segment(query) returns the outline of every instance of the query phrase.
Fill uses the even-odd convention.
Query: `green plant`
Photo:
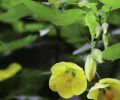
[[[56,37],[59,39],[63,38],[63,41],[71,45],[73,48],[78,50],[77,54],[81,53],[78,49],[82,47],[85,43],[89,42],[89,47],[82,51],[83,55],[87,55],[87,58],[85,62],[85,73],[88,80],[88,81],[92,83],[94,78],[96,75],[98,67],[97,66],[106,62],[106,61],[110,61],[114,62],[115,60],[119,60],[120,56],[120,51],[119,53],[120,48],[119,37],[113,35],[113,33],[111,36],[111,30],[109,30],[109,26],[111,27],[112,25],[116,27],[120,26],[119,18],[120,14],[119,12],[120,6],[120,0],[90,0],[80,0],[82,1],[76,0],[49,0],[46,2],[35,0],[1,0],[0,3],[0,22],[1,27],[5,26],[5,30],[1,28],[0,41],[0,53],[3,54],[8,51],[13,52],[18,49],[25,47],[32,44],[33,42],[35,43],[39,43],[39,40],[42,40],[42,35],[35,34],[38,32],[40,33],[44,30],[48,31],[45,33],[47,37]],[[100,89],[103,89],[104,92],[104,88],[109,88],[109,81],[107,86],[105,86],[100,84]],[[98,100],[98,98],[93,97],[92,99]],[[117,93],[120,93],[120,90],[117,90]],[[110,100],[111,100],[115,97],[113,96],[112,96]],[[73,60],[75,56],[72,55]],[[119,98],[115,99],[118,100]],[[2,54],[1,57],[3,56]],[[83,59],[82,62],[83,64]]]

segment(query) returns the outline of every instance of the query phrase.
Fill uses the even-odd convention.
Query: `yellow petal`
[[[99,83],[105,84],[109,84],[110,85],[110,89],[111,89],[114,95],[114,100],[120,100],[120,80],[109,78],[105,78],[99,81]]]
[[[61,63],[56,63],[51,69],[52,74],[59,75],[64,73],[66,69],[66,62],[59,62]]]
[[[58,77],[58,79],[56,81],[56,88],[59,95],[64,98],[71,98],[73,95],[71,87],[71,82],[65,81],[65,78],[63,74],[63,77]]]
[[[49,86],[52,91],[56,92],[56,78],[53,74],[50,78],[49,82]]]
[[[89,99],[99,100],[99,98],[98,98],[100,94],[101,90],[100,92],[99,89],[103,89],[109,86],[108,84],[104,84],[96,83],[95,86],[92,87],[89,92],[87,96]]]
[[[67,68],[70,68],[76,70],[81,70],[79,71],[84,70],[76,64],[71,62],[67,62],[66,64]]]
[[[87,81],[84,73],[83,70],[78,70],[80,71],[76,71],[75,76],[72,82],[72,91],[74,95],[80,95],[81,94],[86,90],[87,86]]]
[[[114,100],[120,100],[120,92],[117,90],[112,89],[112,91],[114,95]]]

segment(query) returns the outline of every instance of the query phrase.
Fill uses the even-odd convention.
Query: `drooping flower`
[[[104,78],[106,79],[102,79],[98,82],[100,83],[96,83],[95,86],[92,87],[89,92],[87,96],[89,99],[98,100],[120,100],[120,80],[109,78]]]
[[[71,98],[73,96],[82,94],[86,89],[87,87],[87,82],[83,69],[77,65],[73,63],[69,62],[61,62],[56,64],[51,68],[51,70],[52,74],[49,81],[49,86],[52,91],[57,92],[58,92],[59,95],[64,98]]]

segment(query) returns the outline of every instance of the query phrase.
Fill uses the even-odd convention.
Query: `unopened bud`
[[[86,59],[85,66],[85,73],[87,78],[89,82],[92,81],[92,80],[94,77],[96,73],[97,62],[93,59],[92,55],[88,55]]]
[[[102,26],[103,30],[103,34],[106,34],[109,26],[108,23],[103,23]]]
[[[105,49],[108,47],[109,44],[108,40],[109,42],[109,38],[107,34],[103,34],[102,37],[102,39]]]
[[[99,25],[96,29],[96,38],[98,38],[102,32],[102,27],[100,26]]]
[[[92,54],[93,58],[99,63],[103,63],[102,56],[102,51],[98,49],[93,49]]]

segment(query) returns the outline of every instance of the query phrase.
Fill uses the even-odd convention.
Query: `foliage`
[[[109,47],[103,51],[103,58],[109,60],[113,60],[113,61],[120,58],[120,51],[119,53],[120,47],[120,43],[117,43]]]
[[[47,90],[49,94],[43,95],[44,91],[45,90],[41,87],[48,86],[48,82],[46,86],[46,80],[48,81],[48,77],[45,77],[46,75],[49,76],[50,74],[49,70],[51,65],[57,62],[60,62],[64,60],[76,63],[84,66],[85,62],[85,73],[87,78],[89,82],[88,84],[88,88],[93,87],[90,85],[96,83],[97,85],[90,89],[89,94],[92,90],[100,88],[105,89],[109,86],[109,79],[107,79],[108,85],[104,85],[104,82],[101,84],[95,82],[99,80],[99,76],[95,74],[103,69],[98,66],[102,65],[107,71],[111,67],[105,68],[107,62],[111,62],[113,66],[116,62],[118,67],[119,65],[118,63],[120,59],[120,42],[119,44],[120,36],[120,31],[115,31],[119,29],[120,23],[119,19],[120,13],[120,0],[50,0],[46,1],[42,0],[0,0],[0,55],[1,61],[0,59],[1,67],[0,75],[1,83],[1,88],[3,88],[3,96],[0,96],[0,99],[5,100],[12,100],[20,96],[23,92],[24,97],[29,99],[29,95],[37,95],[38,98],[45,98],[43,97],[53,100],[60,97],[58,96],[56,97],[49,89]],[[21,68],[18,70],[15,68],[8,70],[6,75],[6,70],[2,70],[2,67],[9,65],[7,64],[17,62],[21,64],[23,68],[20,74],[21,75],[23,74],[23,76],[16,74]],[[16,91],[12,88],[12,84],[17,81],[13,78],[15,78],[16,76],[18,80],[20,76],[21,78],[20,87]],[[116,76],[111,76],[118,79],[119,73],[115,67],[111,70],[116,69]],[[33,79],[38,75],[37,77],[41,79],[41,80],[31,82],[31,78]],[[66,97],[59,93],[59,90],[63,88],[57,85],[58,89],[57,91],[62,97]],[[36,54],[42,58],[38,60],[39,59],[33,55],[36,53]],[[33,52],[30,52],[31,48],[33,51],[33,47],[38,49]],[[101,77],[112,77],[110,76],[105,76],[103,71]],[[81,99],[86,98],[84,95],[80,95]],[[77,51],[76,55],[72,55],[72,52]],[[37,86],[42,92],[38,93]],[[14,58],[14,53],[18,54],[16,58]],[[5,91],[9,88],[11,89],[11,94],[9,91]],[[39,81],[41,81],[40,88],[38,85]],[[29,75],[29,78],[23,77]],[[32,89],[37,91],[33,93]],[[29,59],[24,60],[27,56]],[[24,53],[24,50],[28,50],[28,51]],[[24,55],[23,59],[20,55]],[[65,65],[61,65],[62,69]],[[87,97],[93,99],[95,97]],[[41,63],[37,65],[38,61]],[[59,74],[59,71],[55,72]],[[34,71],[36,70],[41,70],[40,71]],[[76,95],[81,94],[80,92]],[[65,98],[70,97],[69,95]],[[7,58],[9,60],[4,60]],[[97,100],[100,98],[95,98]],[[95,77],[98,76],[98,79]],[[22,84],[25,82],[25,85]],[[45,48],[44,50],[41,48]],[[31,76],[34,74],[35,76]],[[23,89],[19,89],[23,87]],[[119,100],[118,98],[115,100]],[[40,66],[37,68],[35,67]],[[58,81],[62,82],[61,80]],[[61,78],[64,79],[64,77]]]

